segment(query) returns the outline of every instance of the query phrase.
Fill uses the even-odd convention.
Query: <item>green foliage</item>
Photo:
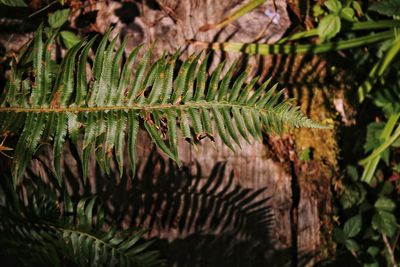
[[[370,11],[374,11],[379,13],[383,15],[390,16],[400,16],[400,1],[398,0],[384,0],[373,4],[367,9]]]
[[[161,151],[179,163],[178,141],[181,136],[194,145],[205,136],[213,139],[217,135],[232,151],[240,146],[240,136],[247,142],[262,137],[262,130],[280,133],[285,123],[293,126],[320,127],[300,114],[290,101],[280,99],[282,92],[275,93],[276,85],[267,90],[269,81],[257,86],[257,77],[247,82],[247,72],[237,73],[235,66],[226,66],[222,62],[208,78],[207,57],[199,53],[180,63],[180,52],[162,56],[150,64],[151,50],[138,60],[140,47],[125,57],[126,40],[117,48],[118,39],[108,42],[109,32],[95,45],[96,39],[83,40],[69,30],[61,31],[68,21],[69,9],[54,11],[48,18],[49,28],[40,28],[33,42],[12,61],[10,76],[5,92],[0,96],[0,133],[18,134],[13,164],[14,186],[21,183],[28,160],[45,145],[52,144],[54,155],[53,167],[61,184],[62,170],[60,164],[64,144],[69,138],[79,149],[85,178],[87,173],[89,156],[95,151],[97,162],[106,172],[110,170],[110,162],[115,157],[121,174],[124,168],[124,149],[127,148],[132,167],[136,165],[136,140],[140,125],[144,128]],[[340,162],[344,168],[343,187],[338,193],[340,208],[340,224],[334,228],[334,237],[338,244],[338,251],[347,250],[364,266],[394,266],[399,259],[399,219],[400,166],[398,154],[400,145],[400,67],[398,59],[400,40],[398,35],[400,0],[368,1],[340,0],[327,0],[313,6],[316,28],[285,37],[276,44],[213,43],[211,49],[263,55],[280,54],[323,54],[343,50],[340,55],[359,68],[346,67],[358,74],[357,81],[352,85],[357,95],[357,135],[355,143],[360,142],[360,154],[348,150],[352,162]],[[151,243],[138,241],[144,231],[106,231],[100,203],[94,198],[83,199],[69,206],[70,200],[60,201],[51,191],[29,190],[29,206],[15,201],[16,195],[10,198],[0,193],[0,241],[7,245],[7,253],[25,255],[40,266],[56,266],[66,259],[77,266],[98,265],[97,260],[107,259],[105,265],[122,265],[110,260],[121,254],[117,260],[128,264],[129,251],[138,252],[134,261],[149,260],[148,265],[156,265],[157,259],[150,253],[140,251]],[[205,25],[205,29],[222,27],[254,9],[264,1],[253,0],[217,24]],[[54,60],[53,44],[61,42],[68,50],[61,63]],[[12,6],[27,6],[23,0],[0,0],[1,4]],[[311,160],[311,151],[308,147],[300,153],[300,160]],[[54,1],[34,14],[44,11],[54,3],[64,4],[64,1]],[[165,218],[173,225],[175,218],[166,213]],[[308,38],[318,36],[321,42],[316,44]],[[196,199],[199,195],[193,186],[190,190]],[[62,211],[59,204],[65,204],[67,213]],[[90,59],[92,46],[97,47]],[[373,66],[366,73],[365,66]],[[362,7],[369,11],[365,16]],[[229,195],[231,191],[223,189]]]
[[[343,230],[339,228],[335,228],[334,231],[334,237],[337,242],[342,244],[348,249],[351,251],[358,251],[359,247],[356,241],[352,238],[358,235],[361,229],[362,223],[362,219],[361,215],[356,215],[348,220],[345,224]]]
[[[328,40],[332,38],[338,34],[340,30],[341,26],[341,24],[340,17],[336,15],[332,14],[325,16],[320,22],[318,26],[318,32],[320,37],[322,41]]]
[[[25,7],[27,6],[24,0],[0,0],[0,4],[1,4],[14,7]]]
[[[66,23],[70,14],[70,9],[60,9],[62,10],[58,10],[53,13],[49,15],[48,20],[49,25],[54,29],[60,28],[60,27]]]
[[[350,6],[350,1],[343,7],[342,3],[338,0],[327,0],[323,2],[325,6],[328,10],[329,14],[323,17],[320,21],[318,25],[318,34],[322,42],[330,39],[336,36],[340,31],[342,26],[341,19],[343,19],[352,22],[357,21],[357,18],[355,16],[354,6]]]
[[[67,194],[62,194],[63,199],[59,198],[53,189],[42,183],[29,183],[24,186],[27,202],[18,197],[11,185],[4,186],[9,177],[1,177],[3,184],[0,188],[5,197],[0,206],[0,243],[2,247],[1,255],[16,258],[21,265],[28,266],[65,266],[66,261],[71,266],[161,266],[162,262],[158,258],[158,253],[147,249],[153,241],[142,241],[142,235],[146,232],[138,229],[121,231],[112,226],[105,223],[104,218],[104,212],[101,204],[95,197],[85,198],[73,203]]]
[[[82,40],[77,35],[70,31],[62,31],[61,30],[60,35],[64,44],[66,48],[70,49],[79,43]]]
[[[183,62],[175,79],[174,73],[177,63],[179,52],[171,56],[163,56],[149,66],[150,49],[139,62],[132,78],[133,66],[140,47],[133,50],[125,62],[122,58],[127,41],[125,39],[119,48],[115,49],[117,37],[108,43],[109,31],[100,42],[96,52],[93,65],[89,74],[86,70],[89,51],[96,39],[79,43],[69,50],[58,67],[51,59],[51,45],[54,40],[54,34],[44,41],[40,27],[33,42],[32,53],[27,58],[33,58],[32,62],[14,62],[9,83],[0,103],[0,123],[2,132],[9,131],[13,132],[23,129],[15,150],[13,167],[14,177],[14,184],[19,184],[27,163],[42,141],[50,141],[53,145],[55,173],[61,178],[60,159],[63,145],[68,137],[76,144],[80,133],[83,137],[82,157],[84,174],[86,178],[88,158],[94,147],[101,167],[108,172],[113,150],[122,172],[123,150],[127,145],[133,169],[136,161],[136,137],[140,120],[158,148],[171,158],[179,162],[177,143],[179,127],[183,137],[190,142],[198,141],[206,135],[212,139],[217,134],[230,149],[235,150],[235,144],[240,147],[239,134],[248,142],[250,137],[260,140],[262,131],[281,133],[285,124],[296,127],[310,127],[325,128],[319,124],[313,122],[301,114],[298,108],[293,106],[290,100],[281,100],[283,91],[276,92],[277,84],[266,91],[271,80],[265,82],[252,93],[258,78],[253,78],[249,84],[244,83],[247,75],[245,72],[234,80],[235,63],[220,81],[221,73],[225,63],[220,63],[207,84],[207,57],[200,61],[201,53],[192,56]],[[25,76],[30,72],[34,73],[33,81]],[[125,145],[125,135],[129,136]],[[86,80],[90,80],[89,87]]]
[[[375,209],[375,213],[374,214],[371,222],[373,229],[378,231],[390,237],[394,236],[398,227],[395,216],[392,212],[395,210],[396,206],[395,202],[389,198],[385,197],[381,197],[377,199],[374,205]]]

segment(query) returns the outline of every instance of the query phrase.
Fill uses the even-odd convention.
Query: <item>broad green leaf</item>
[[[344,225],[343,231],[346,236],[350,238],[354,237],[361,231],[362,223],[362,219],[361,215],[357,215],[347,220]]]
[[[338,12],[342,9],[342,5],[340,1],[338,0],[325,0],[323,4],[331,11],[335,13],[340,13]]]
[[[341,23],[340,18],[338,15],[331,14],[321,19],[321,20],[318,25],[318,34],[321,40],[321,42],[323,42],[332,38],[336,36],[339,32],[341,27]]]
[[[354,183],[356,184],[350,184],[346,187],[344,192],[340,198],[340,202],[344,209],[347,209],[353,207],[354,205],[358,205],[362,203],[365,199],[367,193],[364,187],[359,183]]]
[[[398,228],[398,225],[396,221],[396,218],[393,213],[384,210],[380,210],[378,209],[375,213],[372,219],[371,223],[373,228],[381,233],[391,237],[395,234]]]
[[[70,31],[61,31],[60,34],[62,38],[64,44],[68,49],[71,48],[77,44],[81,41],[80,37],[79,37],[74,33]]]
[[[353,9],[349,7],[347,7],[343,8],[340,12],[340,17],[341,17],[346,20],[350,22],[352,22],[356,21],[355,13]]]
[[[62,10],[58,10],[53,13],[49,15],[48,20],[49,25],[54,29],[60,28],[67,21],[70,14],[70,9],[60,9]]]
[[[380,197],[375,203],[374,205],[376,209],[377,209],[390,212],[391,211],[392,211],[396,208],[396,204],[392,199],[385,197]]]

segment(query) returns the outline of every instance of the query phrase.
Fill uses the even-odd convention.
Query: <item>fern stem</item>
[[[179,105],[173,104],[166,104],[142,105],[140,104],[128,106],[112,106],[90,107],[60,107],[56,108],[34,107],[0,107],[0,113],[10,112],[21,113],[73,113],[90,112],[113,111],[121,111],[140,110],[144,111],[149,110],[166,110],[170,109],[179,110],[187,110],[191,108],[208,108],[206,109],[215,108],[235,108],[256,110],[260,112],[270,112],[270,110],[254,105],[250,106],[244,103],[245,104],[233,103],[208,101],[210,102],[187,102],[183,104]]]

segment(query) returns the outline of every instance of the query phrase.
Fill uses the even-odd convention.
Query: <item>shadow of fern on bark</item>
[[[158,239],[155,246],[167,261],[169,266],[264,266],[268,264],[274,266],[291,266],[291,248],[283,249],[276,248],[276,241],[272,239],[270,234],[274,229],[274,224],[279,223],[274,221],[273,211],[268,203],[269,197],[265,198],[262,193],[268,192],[267,188],[256,189],[242,187],[233,173],[227,174],[225,170],[225,163],[220,162],[216,163],[210,174],[204,174],[199,163],[192,168],[185,166],[180,168],[171,160],[165,160],[154,151],[149,156],[146,161],[141,163],[135,178],[131,179],[127,176],[123,176],[119,183],[102,173],[99,167],[96,171],[96,193],[107,199],[109,218],[116,221],[124,227],[141,227],[149,229],[149,237]],[[298,258],[298,265],[303,266],[312,258],[312,254],[300,252]],[[118,173],[111,173],[111,177],[118,179]]]
[[[105,204],[106,221],[111,225],[117,225],[123,229],[133,229],[137,227],[148,229],[147,238],[153,238],[157,240],[152,248],[161,252],[162,258],[167,260],[167,266],[183,267],[188,266],[263,266],[267,264],[273,266],[292,266],[292,247],[277,247],[278,242],[270,236],[278,222],[274,220],[273,211],[269,203],[269,192],[267,188],[256,189],[240,186],[240,179],[232,173],[226,173],[225,163],[220,162],[216,163],[210,174],[205,174],[200,165],[178,167],[173,161],[162,158],[153,150],[144,162],[140,162],[135,178],[125,174],[120,178],[117,170],[107,175],[97,165],[92,165],[95,169],[92,173],[93,177],[83,186],[77,171],[73,168],[71,157],[65,165],[66,182],[70,187],[71,199],[77,199],[94,194]],[[305,266],[312,257],[312,253],[298,252],[298,266]],[[32,175],[40,170],[30,167]],[[76,164],[79,169],[79,159]]]

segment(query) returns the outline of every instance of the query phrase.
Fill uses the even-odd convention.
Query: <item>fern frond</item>
[[[111,225],[105,231],[104,212],[95,197],[80,200],[75,206],[67,196],[63,202],[64,209],[62,213],[54,191],[47,188],[43,192],[43,187],[35,188],[27,185],[28,206],[21,202],[17,209],[14,205],[0,205],[0,244],[2,248],[1,254],[12,255],[20,257],[24,264],[42,266],[63,266],[64,262],[74,263],[74,266],[141,266],[145,267],[160,266],[164,262],[159,259],[159,253],[148,249],[154,241],[145,241],[141,238],[145,232],[144,230],[131,230],[119,231]],[[13,191],[12,187],[4,190],[9,193]]]
[[[95,40],[80,43],[69,50],[58,67],[51,59],[53,38],[43,41],[42,28],[39,28],[33,43],[32,64],[25,67],[13,62],[10,79],[0,105],[0,119],[1,131],[23,129],[15,150],[13,170],[15,184],[19,183],[28,161],[35,152],[41,140],[48,138],[54,145],[54,167],[60,180],[60,159],[62,148],[67,137],[77,144],[79,133],[83,135],[82,157],[84,176],[86,178],[88,158],[94,148],[96,152],[96,157],[101,166],[107,171],[109,167],[109,161],[114,152],[121,171],[126,134],[128,138],[129,158],[134,169],[136,164],[136,135],[141,121],[158,148],[175,161],[179,162],[177,145],[178,129],[187,141],[198,140],[205,136],[212,138],[217,134],[227,146],[233,150],[240,145],[239,136],[249,141],[249,136],[260,140],[263,131],[280,133],[284,125],[299,127],[325,127],[312,121],[301,114],[298,108],[293,106],[290,101],[281,99],[282,91],[275,93],[276,85],[268,90],[269,80],[256,89],[257,78],[245,85],[246,72],[241,73],[237,79],[233,79],[235,70],[234,65],[230,67],[227,73],[221,78],[224,63],[219,64],[207,83],[207,56],[202,60],[201,54],[191,56],[182,63],[176,76],[174,71],[179,55],[179,51],[173,55],[165,55],[149,66],[151,49],[147,51],[134,70],[134,64],[140,47],[136,48],[124,61],[122,57],[126,41],[116,50],[116,38],[108,43],[109,31],[105,34],[96,51],[90,73],[85,72],[88,62],[88,53]]]

